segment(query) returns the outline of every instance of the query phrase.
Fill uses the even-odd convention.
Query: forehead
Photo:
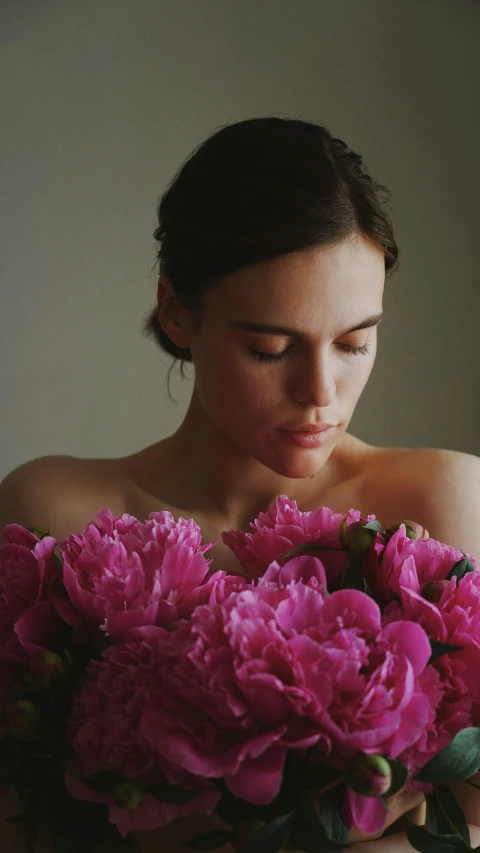
[[[337,244],[310,248],[250,266],[225,277],[216,289],[206,294],[204,306],[209,313],[228,322],[242,321],[267,322],[291,326],[314,332],[316,328],[362,320],[368,315],[381,310],[385,273],[385,262],[382,250],[361,238]]]

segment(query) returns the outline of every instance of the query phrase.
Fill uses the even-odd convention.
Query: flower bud
[[[422,587],[421,592],[422,597],[429,601],[429,602],[436,603],[440,600],[445,590],[449,588],[449,580],[440,580],[438,581],[432,581],[427,583]]]
[[[125,781],[118,786],[113,792],[113,798],[116,805],[123,810],[134,810],[141,803],[143,796],[143,791],[134,781]]]
[[[386,794],[390,788],[392,783],[392,777],[390,765],[387,759],[380,755],[370,755],[364,754],[357,759],[350,772],[348,779],[349,786],[357,793],[364,796],[378,797]]]
[[[388,533],[391,535],[397,531],[402,524],[405,525],[405,530],[407,538],[414,540],[419,538],[423,538],[427,539],[430,538],[428,530],[421,525],[411,520],[403,520],[396,523],[388,529]]]
[[[3,713],[3,719],[5,727],[10,734],[15,737],[28,740],[34,740],[40,715],[38,708],[31,702],[23,699],[19,699],[6,707]]]
[[[376,537],[376,532],[371,529],[367,529],[362,526],[351,526],[347,528],[345,516],[340,524],[339,535],[341,546],[356,556],[361,556],[367,553],[370,549]]]
[[[68,671],[68,666],[61,656],[53,652],[47,650],[36,655],[29,661],[29,671],[43,688],[47,688],[51,683],[53,679],[64,677]]]

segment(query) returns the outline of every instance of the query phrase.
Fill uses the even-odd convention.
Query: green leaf
[[[327,833],[321,821],[318,813],[309,795],[303,792],[298,796],[295,814],[295,822],[298,824],[304,824],[322,836],[327,837]],[[316,795],[317,800],[318,802],[318,795]]]
[[[222,797],[214,812],[226,823],[231,826],[236,826],[240,823],[249,823],[255,820],[256,814],[254,805],[234,796],[226,786],[223,779],[216,779],[215,784],[219,787],[222,792]]]
[[[294,847],[307,853],[336,853],[345,849],[345,844],[329,839],[327,836],[326,830],[320,819],[317,811],[309,796],[304,793],[298,799],[297,807],[295,812],[294,825],[289,837],[289,843]]]
[[[33,527],[28,527],[27,530],[35,535],[40,539],[42,539],[50,535],[49,528]]]
[[[392,782],[390,787],[385,796],[389,797],[395,794],[403,787],[408,775],[408,769],[401,762],[396,759],[392,759],[388,758],[388,760],[392,774]]]
[[[463,559],[459,560],[452,568],[448,574],[446,579],[449,580],[455,576],[460,581],[464,576],[464,575],[470,572],[474,572],[475,568],[473,564],[465,554]]]
[[[233,840],[235,834],[230,830],[214,830],[199,834],[189,841],[183,842],[183,845],[196,850],[210,850],[221,846]]]
[[[462,839],[458,836],[454,835],[446,835],[436,836],[423,826],[419,826],[411,822],[409,818],[405,816],[405,827],[408,840],[415,850],[421,851],[421,853],[464,853],[471,852],[471,847]]]
[[[178,804],[189,802],[199,794],[201,790],[193,789],[185,789],[160,782],[153,782],[145,788],[145,792],[164,802]]]
[[[470,835],[468,825],[462,810],[458,802],[450,788],[444,784],[440,784],[435,786],[436,793],[440,801],[448,816],[464,839],[470,844]],[[449,832],[453,831],[452,827],[449,827]]]
[[[449,644],[434,640],[430,639],[430,644],[432,653],[430,658],[428,662],[430,664],[445,654],[451,653],[464,648],[463,646]]]
[[[363,529],[373,530],[377,532],[384,533],[385,533],[385,530],[383,526],[380,521],[376,520],[372,520],[363,525]]]
[[[102,771],[90,775],[84,778],[78,777],[83,784],[95,791],[103,793],[111,793],[121,784],[127,780],[115,771]]]
[[[347,842],[349,832],[343,821],[342,815],[345,792],[345,786],[343,783],[320,795],[319,800],[319,817],[322,824],[325,828],[327,836],[330,840],[344,844]]]
[[[445,821],[443,816],[440,811],[438,803],[433,794],[425,793],[426,805],[426,828],[434,834],[448,834],[450,830]]]
[[[282,815],[260,828],[240,850],[240,853],[276,853],[281,849],[288,837],[292,828],[294,812],[291,811]]]
[[[432,782],[438,784],[442,783],[446,784],[467,779],[473,775],[480,766],[480,728],[472,727],[464,729],[457,733],[450,744],[441,751],[422,768],[415,778],[422,781]]]

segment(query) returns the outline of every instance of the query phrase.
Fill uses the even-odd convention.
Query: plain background
[[[0,3],[1,187],[0,476],[27,459],[49,454],[113,457],[130,453],[173,432],[183,419],[191,392],[194,369],[188,367],[185,382],[174,369],[171,386],[177,405],[170,403],[165,384],[169,361],[141,331],[142,321],[156,299],[154,227],[157,201],[182,162],[203,139],[225,124],[260,115],[295,117],[322,123],[364,157],[370,173],[393,193],[390,205],[400,249],[400,269],[388,282],[376,365],[349,429],[371,444],[447,447],[480,455],[479,260],[480,229],[479,196],[480,4],[474,0],[227,0],[4,0]]]

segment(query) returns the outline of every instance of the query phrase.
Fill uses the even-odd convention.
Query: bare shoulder
[[[9,472],[0,483],[0,534],[7,523],[15,522],[27,527],[35,526],[48,529],[59,541],[72,532],[81,532],[88,523],[96,518],[100,510],[107,507],[120,516],[124,510],[123,490],[115,475],[115,469],[108,459],[84,459],[66,455],[48,455],[29,460]]]
[[[443,541],[471,554],[480,562],[480,458],[467,452],[434,448],[377,448],[371,460],[370,488],[376,491],[385,510],[390,517],[388,521],[406,518],[422,523],[428,530],[431,537]]]

